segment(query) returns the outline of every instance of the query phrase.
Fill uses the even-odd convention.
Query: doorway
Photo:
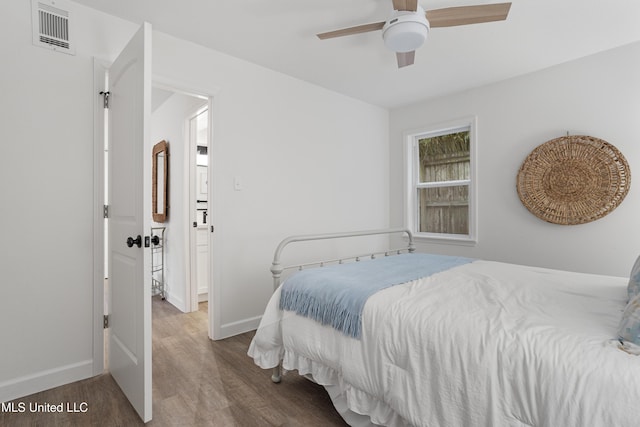
[[[192,223],[192,227],[190,235],[190,263],[191,279],[190,294],[192,311],[196,311],[199,303],[208,301],[209,263],[209,243],[208,235],[210,228],[208,195],[208,150],[209,110],[207,104],[188,118],[189,139],[190,149],[189,175],[191,180],[190,187],[190,216],[195,219]]]
[[[151,145],[162,140],[168,141],[169,148],[169,172],[168,219],[162,224],[150,223],[151,227],[164,226],[165,285],[164,292],[167,301],[183,312],[198,311],[198,302],[209,300],[209,253],[210,239],[208,226],[211,222],[208,192],[209,172],[208,164],[210,139],[209,121],[211,97],[186,92],[171,86],[154,84],[152,95],[151,134]]]

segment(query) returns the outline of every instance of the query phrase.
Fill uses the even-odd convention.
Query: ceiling
[[[139,24],[148,20],[154,29],[243,59],[372,104],[388,108],[393,108],[495,82],[640,40],[640,2],[635,0],[514,0],[507,21],[456,27],[432,29],[426,42],[416,53],[414,65],[398,69],[395,54],[384,47],[380,31],[320,41],[314,34],[322,32],[367,23],[386,20],[391,10],[391,0],[73,0],[79,3]],[[504,1],[462,0],[424,0],[419,2],[426,10],[474,4],[486,4]]]

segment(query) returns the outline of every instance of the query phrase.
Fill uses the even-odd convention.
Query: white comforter
[[[363,314],[363,335],[361,340],[352,339],[329,327],[278,309],[279,290],[273,295],[248,353],[263,368],[275,367],[281,359],[285,369],[313,375],[316,381],[341,394],[352,412],[369,415],[376,424],[455,427],[545,426],[640,427],[640,358],[620,350],[614,338],[626,297],[626,279],[567,272],[486,261],[477,261],[426,278],[380,291],[367,301]]]

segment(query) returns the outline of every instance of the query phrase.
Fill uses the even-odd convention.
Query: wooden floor
[[[184,314],[167,302],[154,298],[153,305],[153,419],[149,426],[347,426],[333,407],[324,389],[292,373],[284,376],[280,385],[270,382],[270,372],[258,368],[246,354],[253,332],[219,341],[210,341],[207,336],[207,304],[202,302],[199,312]],[[24,413],[0,412],[0,426],[139,426],[143,424],[110,375],[106,374],[15,400],[15,409],[21,403],[27,407]],[[86,402],[88,411],[84,413],[29,413],[30,402],[55,405],[69,402],[72,406]]]

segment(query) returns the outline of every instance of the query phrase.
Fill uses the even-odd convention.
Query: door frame
[[[192,121],[205,109],[207,110],[208,121],[212,119],[211,115],[209,111],[210,98],[207,98],[207,102],[189,113],[184,120],[185,160],[185,175],[186,193],[189,199],[187,204],[189,221],[188,233],[185,237],[186,246],[185,255],[185,263],[187,268],[185,292],[186,310],[190,312],[198,311],[199,304],[198,293],[197,249],[198,231],[192,224],[197,217],[196,200],[198,167],[197,166],[197,142],[195,138]],[[207,150],[211,142],[209,130],[210,126],[208,122],[207,127]],[[209,192],[207,189],[207,213],[211,212],[211,204],[209,201]],[[209,166],[207,166],[207,179],[209,179]],[[207,225],[207,229],[213,224],[210,220]],[[211,242],[207,242],[208,250]],[[207,264],[211,263],[210,256]]]
[[[106,147],[105,120],[106,112],[103,97],[99,92],[109,90],[106,84],[107,66],[94,57],[93,62],[94,86],[94,127],[93,131],[94,145],[94,191],[93,260],[93,302],[94,306],[93,349],[93,376],[101,375],[105,370],[105,339],[104,316],[107,311],[105,305],[105,280],[107,275],[105,259],[106,246],[104,209],[105,203],[105,153]]]
[[[219,339],[221,335],[221,305],[220,300],[221,266],[217,258],[212,256],[217,250],[219,239],[214,238],[220,226],[220,202],[214,191],[216,179],[214,173],[217,148],[214,137],[214,131],[218,123],[216,112],[219,101],[220,88],[215,86],[195,86],[185,81],[154,74],[152,78],[152,86],[191,96],[207,98],[208,120],[208,218],[211,225],[215,225],[216,229],[214,233],[209,232],[209,248],[208,325],[208,335],[210,339]],[[191,236],[192,220],[190,203],[186,203],[183,207],[186,220],[183,229],[185,245],[184,249],[186,273],[185,278],[185,306],[188,312],[197,310],[197,302],[194,310],[191,293],[192,286],[191,279]],[[183,191],[190,196],[190,166],[191,158],[190,141],[185,146],[185,184]],[[187,141],[188,129],[184,129],[185,141]]]

